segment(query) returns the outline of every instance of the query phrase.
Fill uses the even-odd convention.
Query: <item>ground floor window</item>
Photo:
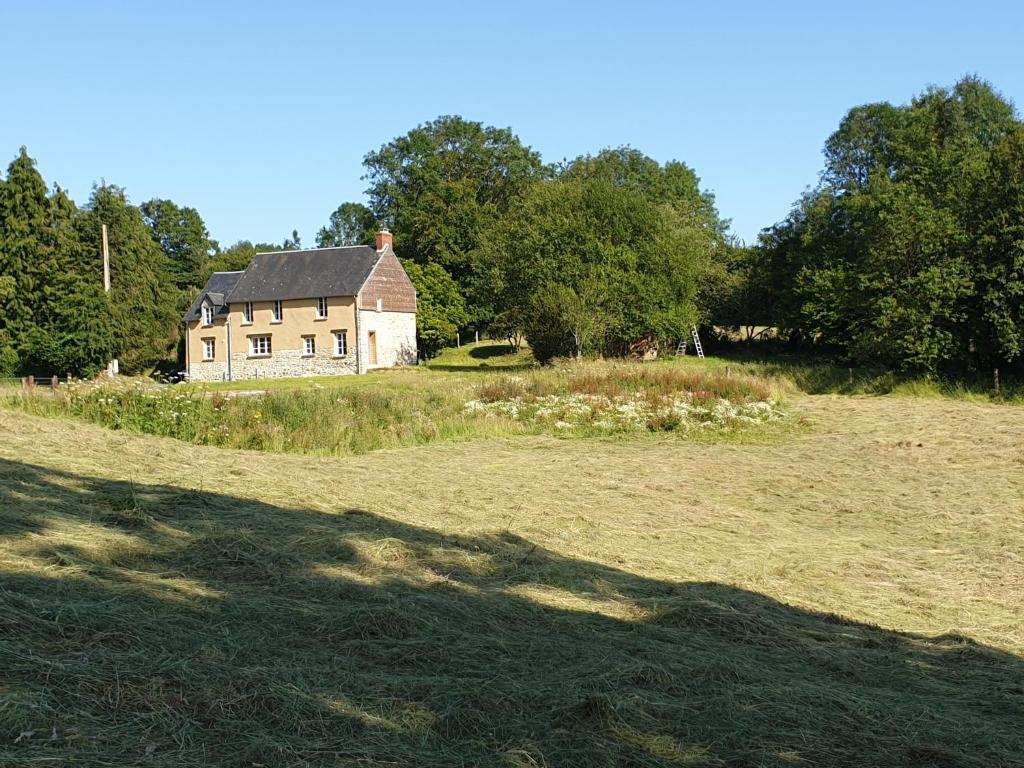
[[[315,355],[316,348],[315,337],[313,336],[303,336],[303,354],[306,356],[311,356]]]
[[[250,345],[250,354],[253,356],[268,356],[272,353],[271,335],[264,335],[262,336],[253,336],[249,337]]]
[[[215,359],[215,354],[216,342],[214,338],[202,338],[203,348],[203,361],[211,361]]]
[[[345,330],[334,331],[335,343],[335,356],[347,356],[347,331]]]

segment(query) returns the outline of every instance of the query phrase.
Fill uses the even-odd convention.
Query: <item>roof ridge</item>
[[[304,253],[331,250],[359,248],[367,248],[374,249],[373,245],[365,245],[329,246],[312,248],[290,249],[285,249],[273,251],[259,251],[253,255],[268,255]]]

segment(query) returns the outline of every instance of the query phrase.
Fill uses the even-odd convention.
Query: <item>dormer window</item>
[[[283,308],[281,300],[274,300],[272,304],[272,322],[282,322],[283,318]]]
[[[316,319],[326,319],[328,316],[328,305],[326,297],[320,297],[317,299],[316,314]]]
[[[212,305],[204,304],[202,307],[202,320],[204,326],[210,326],[213,324],[214,312]]]
[[[243,303],[242,312],[243,323],[247,324],[251,324],[253,321],[253,307],[252,302],[248,301]]]

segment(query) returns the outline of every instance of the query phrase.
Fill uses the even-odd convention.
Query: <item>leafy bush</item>
[[[436,264],[422,265],[406,260],[403,264],[417,291],[417,332],[419,349],[426,358],[434,357],[440,349],[452,345],[459,328],[465,325],[469,320],[464,301],[456,283],[442,267]]]
[[[18,354],[9,340],[0,335],[0,378],[10,377],[14,376],[19,367],[19,359]]]

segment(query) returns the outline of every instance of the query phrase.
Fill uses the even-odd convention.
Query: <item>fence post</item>
[[[479,331],[475,331],[475,343],[479,344]]]
[[[457,332],[456,337],[457,348],[461,348],[460,332]]]
[[[29,391],[33,391],[35,387],[35,380],[33,375],[29,375],[27,381]]]
[[[999,395],[1000,391],[1000,384],[999,369],[994,367],[994,390],[996,395]]]
[[[50,382],[51,390],[53,394],[56,394],[58,389],[59,383],[59,376],[52,376]]]

